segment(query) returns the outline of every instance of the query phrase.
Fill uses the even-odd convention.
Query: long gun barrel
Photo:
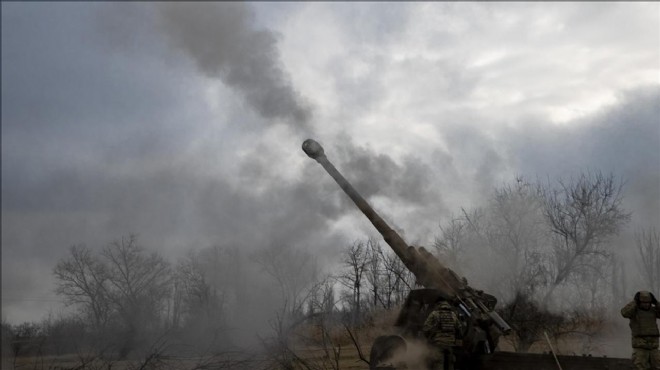
[[[316,160],[331,176],[364,214],[382,236],[386,242],[409,270],[414,274],[420,284],[428,288],[439,289],[451,296],[455,296],[465,285],[453,271],[447,268],[423,248],[417,249],[408,245],[374,210],[368,203],[339,172],[326,156],[321,145],[313,139],[307,139],[302,146],[303,151],[311,158]]]
[[[409,270],[415,275],[418,283],[427,288],[437,289],[449,296],[461,301],[463,305],[467,305],[480,315],[484,315],[494,322],[503,333],[508,333],[511,329],[507,323],[491,308],[486,307],[481,301],[487,296],[496,302],[495,298],[473,289],[453,271],[445,266],[436,258],[422,247],[416,248],[408,245],[375,211],[369,204],[341,174],[327,158],[321,145],[313,139],[306,139],[302,145],[303,151],[311,158],[317,161],[329,174],[352,200],[383,237],[386,242]]]

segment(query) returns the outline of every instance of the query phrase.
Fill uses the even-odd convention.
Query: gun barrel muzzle
[[[311,158],[315,160],[324,155],[324,149],[319,143],[312,139],[308,139],[303,142],[302,147],[303,151]]]

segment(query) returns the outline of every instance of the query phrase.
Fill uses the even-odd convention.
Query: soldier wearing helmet
[[[632,345],[633,349],[632,360],[637,370],[660,370],[660,360],[659,341],[660,333],[656,321],[660,316],[660,307],[656,299],[653,294],[647,291],[640,291],[635,294],[634,300],[629,303],[621,309],[621,313],[624,318],[628,318],[632,334]]]
[[[425,321],[422,330],[428,340],[434,348],[434,352],[429,356],[430,368],[434,369],[454,370],[455,357],[453,351],[453,347],[461,345],[460,332],[461,334],[461,325],[457,314],[455,308],[446,301],[442,301],[436,305],[434,309]]]

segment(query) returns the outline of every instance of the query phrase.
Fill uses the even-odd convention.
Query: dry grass
[[[71,369],[79,368],[84,364],[86,369],[102,369],[135,370],[142,368],[157,369],[238,369],[231,362],[220,357],[188,358],[158,358],[145,366],[145,361],[107,361],[91,356],[68,355],[64,356],[20,357],[14,362],[14,358],[3,358],[2,369],[48,370]],[[629,335],[624,323],[615,322],[610,328],[606,328],[599,337],[591,338],[576,336],[552,343],[558,354],[571,355],[590,354],[594,356],[628,357],[630,352]],[[312,369],[333,369],[328,364],[330,360],[322,345],[323,332],[314,325],[300,326],[298,336],[308,339],[300,342],[292,348],[299,357],[307,361]],[[344,327],[337,326],[329,330],[326,345],[339,352],[339,368],[349,370],[367,370],[369,365],[360,359],[357,348]],[[387,334],[396,316],[397,311],[389,311],[374,316],[369,324],[353,333],[357,338],[364,357],[368,358],[371,345],[376,337]],[[242,362],[243,368],[256,370],[266,368],[266,359],[253,357],[248,359],[252,362]],[[547,353],[550,349],[546,341],[542,340],[530,348],[531,353]],[[497,350],[513,352],[513,347],[506,337],[502,337]]]

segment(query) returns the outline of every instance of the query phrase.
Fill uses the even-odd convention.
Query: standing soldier
[[[660,370],[660,362],[659,339],[660,333],[656,321],[660,316],[660,307],[656,299],[653,294],[647,291],[640,291],[635,294],[634,300],[629,303],[621,309],[621,313],[624,318],[628,318],[632,334],[632,345],[633,349],[632,360],[637,370]]]
[[[454,370],[454,365],[455,359],[453,351],[454,346],[460,345],[460,322],[457,314],[454,308],[448,302],[444,301],[436,306],[424,323],[422,331],[436,351],[430,357],[431,369]]]

